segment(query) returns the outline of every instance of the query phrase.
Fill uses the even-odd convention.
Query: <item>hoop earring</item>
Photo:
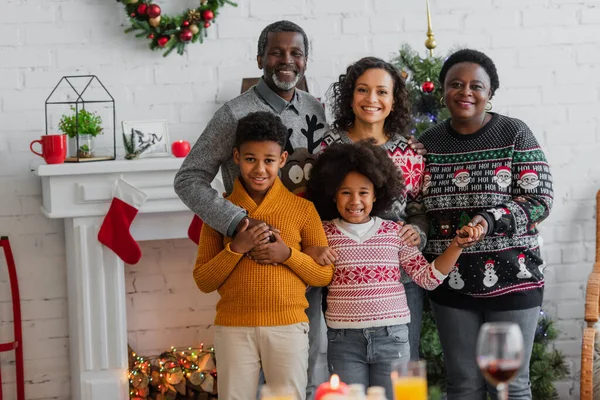
[[[485,111],[488,112],[492,110],[493,106],[491,102],[492,101],[488,101],[485,108]]]
[[[442,107],[445,107],[446,105],[444,97],[443,96],[441,97],[440,98],[439,102]]]

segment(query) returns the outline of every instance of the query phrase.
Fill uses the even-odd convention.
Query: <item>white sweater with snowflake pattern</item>
[[[337,252],[338,258],[335,267],[333,279],[328,288],[326,319],[327,326],[336,329],[357,329],[410,323],[410,314],[403,285],[400,281],[400,267],[420,286],[430,290],[439,286],[446,276],[437,271],[432,263],[430,264],[416,247],[403,244],[399,238],[400,226],[395,222],[373,217],[375,224],[360,238],[345,228],[340,220],[324,221],[323,225],[328,239],[329,246]]]

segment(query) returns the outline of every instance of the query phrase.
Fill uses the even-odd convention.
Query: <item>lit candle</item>
[[[186,157],[189,152],[191,147],[189,142],[184,140],[179,140],[172,143],[172,152],[174,156],[179,158]]]
[[[338,374],[333,374],[331,377],[329,382],[325,382],[319,385],[315,393],[315,400],[340,400],[345,398],[348,393],[348,388],[346,384],[340,381]]]

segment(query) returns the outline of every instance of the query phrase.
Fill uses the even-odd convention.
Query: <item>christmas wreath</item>
[[[178,54],[183,54],[188,43],[198,41],[202,43],[207,34],[207,30],[214,22],[220,8],[227,4],[237,7],[237,4],[227,0],[200,0],[200,6],[193,9],[188,9],[179,15],[173,16],[162,14],[160,6],[149,0],[116,0],[124,5],[132,26],[126,29],[125,33],[137,31],[136,37],[144,37],[150,40],[149,46],[151,50],[165,50],[163,56],[166,56],[176,49]]]

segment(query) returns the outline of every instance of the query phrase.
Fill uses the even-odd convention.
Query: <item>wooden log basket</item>
[[[580,400],[592,400],[595,398],[594,393],[594,358],[597,330],[595,326],[599,319],[600,311],[600,191],[598,191],[596,199],[596,254],[594,266],[587,280],[585,310],[585,316],[586,326],[583,333],[581,364],[580,395]],[[600,382],[596,382],[597,386]]]

